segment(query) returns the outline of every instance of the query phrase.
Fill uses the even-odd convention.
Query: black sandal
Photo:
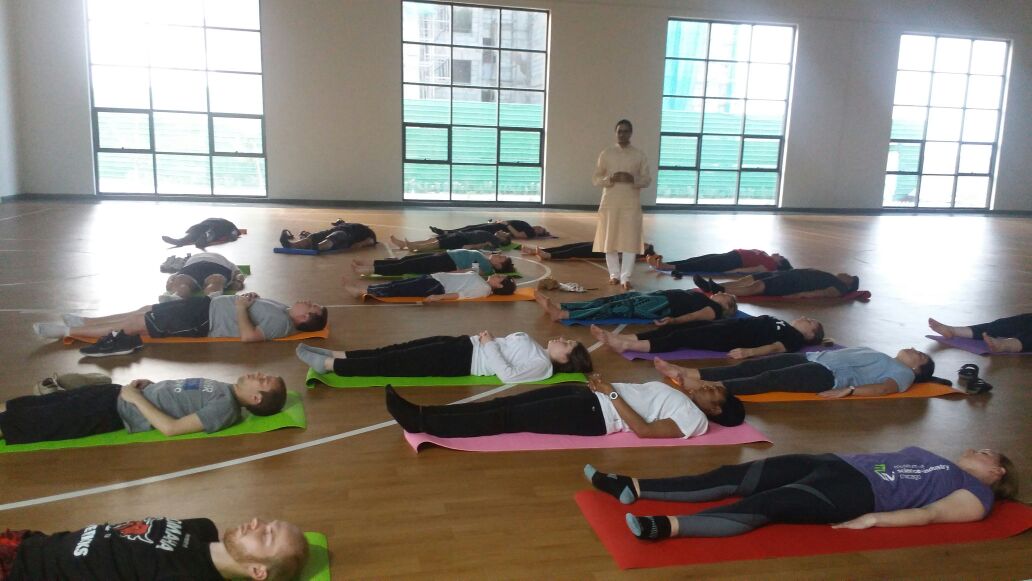
[[[973,380],[969,381],[966,390],[969,395],[978,395],[987,393],[993,389],[992,385],[980,378],[976,378]]]
[[[958,371],[958,380],[957,385],[963,389],[968,390],[970,385],[979,380],[979,369],[978,365],[969,363],[970,364],[964,364]]]

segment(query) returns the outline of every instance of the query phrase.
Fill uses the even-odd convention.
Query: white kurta
[[[598,212],[599,219],[593,246],[594,252],[625,252],[639,254],[643,252],[642,211],[640,197],[640,190],[649,186],[652,181],[649,165],[646,156],[638,149],[630,145],[624,147],[614,144],[603,150],[599,156],[596,169],[593,175],[593,185],[604,188]],[[617,172],[625,172],[635,177],[633,184],[623,182],[613,183],[611,177]]]

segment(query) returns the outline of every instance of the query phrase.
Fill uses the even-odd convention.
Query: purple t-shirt
[[[995,495],[989,487],[949,460],[918,447],[909,447],[897,452],[862,454],[836,454],[842,459],[864,475],[870,482],[875,499],[875,512],[887,512],[912,508],[921,508],[939,500],[960,489],[968,490],[975,495],[985,508],[985,514],[990,513]]]

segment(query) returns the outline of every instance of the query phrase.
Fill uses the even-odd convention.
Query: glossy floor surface
[[[797,265],[858,274],[874,298],[868,303],[744,306],[749,313],[818,317],[838,343],[892,352],[911,345],[935,356],[939,376],[954,379],[960,364],[975,362],[996,389],[988,396],[898,400],[749,405],[749,421],[776,442],[762,445],[476,454],[433,448],[415,455],[385,411],[382,389],[303,389],[305,366],[294,357],[294,343],[150,345],[134,356],[83,359],[75,349],[32,335],[31,322],[56,319],[61,313],[108,314],[155,302],[165,283],[158,267],[173,251],[158,238],[212,215],[229,218],[249,232],[236,242],[211,248],[253,269],[246,289],[287,302],[305,297],[330,306],[331,338],[321,343],[337,348],[370,347],[428,335],[527,332],[541,340],[561,334],[595,344],[585,327],[568,329],[552,323],[533,303],[406,305],[359,304],[343,292],[342,281],[357,282],[349,267],[351,259],[389,256],[386,246],[315,257],[272,254],[281,228],[317,230],[339,217],[371,225],[380,236],[428,237],[428,225],[451,227],[507,216],[545,225],[564,242],[592,239],[596,217],[592,212],[465,209],[355,209],[137,202],[17,202],[0,204],[0,323],[5,333],[0,359],[5,374],[0,399],[27,394],[35,382],[53,371],[106,371],[118,381],[204,376],[229,380],[253,369],[283,375],[291,389],[302,393],[310,427],[252,436],[78,450],[0,455],[0,526],[55,531],[149,515],[206,516],[227,527],[256,515],[287,520],[328,534],[335,578],[611,578],[621,574],[573,503],[573,494],[587,487],[580,470],[588,462],[607,470],[646,476],[693,472],[778,454],[891,450],[915,444],[952,457],[970,447],[1003,449],[1018,463],[1026,502],[1032,500],[1032,357],[979,357],[925,340],[927,317],[963,325],[1032,310],[1032,223],[1026,218],[931,215],[850,216],[747,213],[646,214],[646,236],[669,259],[744,247],[784,253]],[[622,574],[645,578],[696,577],[912,577],[1019,578],[1032,573],[1032,534],[997,542],[638,571]],[[545,275],[595,288],[587,297],[613,293],[599,264],[519,261],[526,285]],[[603,348],[594,350],[595,366],[611,381],[643,381],[658,378],[649,363],[626,361]],[[400,393],[420,403],[446,403],[483,393],[485,388],[402,388]],[[691,285],[637,266],[633,281],[641,291]]]

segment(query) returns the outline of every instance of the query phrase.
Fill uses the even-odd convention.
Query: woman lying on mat
[[[537,389],[513,396],[498,397],[488,401],[436,406],[419,406],[404,399],[389,385],[386,391],[386,404],[389,412],[407,433],[427,433],[439,437],[471,437],[524,432],[586,436],[600,436],[612,433],[631,431],[643,438],[689,438],[707,433],[709,420],[727,426],[740,425],[744,419],[744,408],[739,400],[722,390],[710,387],[688,389],[671,387],[661,382],[638,384],[605,382],[594,373],[587,384],[567,383]]]
[[[652,353],[661,353],[687,349],[701,349],[717,351],[727,351],[730,358],[739,359],[781,353],[789,353],[797,351],[808,345],[817,345],[824,341],[824,326],[817,320],[807,317],[798,318],[790,322],[767,315],[754,317],[665,326],[655,330],[634,334],[620,334],[606,331],[594,325],[590,326],[593,336],[618,353],[629,351]]]
[[[550,232],[542,226],[533,226],[526,222],[521,220],[506,220],[502,221],[490,221],[486,223],[469,225],[455,229],[441,229],[430,225],[430,230],[439,235],[473,231],[506,232],[514,238],[521,239],[530,239],[538,237],[550,236]]]
[[[736,465],[727,465],[704,474],[654,479],[641,479],[599,472],[589,464],[583,471],[594,487],[630,505],[639,499],[688,502],[710,502],[737,495],[742,500],[689,515],[673,516],[626,516],[627,525],[636,538],[654,540],[672,537],[726,537],[746,533],[768,524],[834,524],[833,528],[855,529],[914,526],[938,523],[958,523],[978,521],[990,513],[994,500],[1012,499],[1018,492],[1017,472],[1011,459],[993,450],[967,450],[953,462],[921,448],[911,447],[895,452],[857,454],[783,455]]]
[[[544,260],[557,259],[569,259],[578,258],[594,260],[605,260],[605,253],[592,251],[593,242],[580,242],[545,248],[535,246],[521,245],[521,254],[536,256]],[[638,256],[638,260],[642,260],[646,257],[655,254],[653,244],[645,242],[643,254]]]
[[[543,380],[557,373],[588,372],[592,371],[592,360],[586,348],[579,342],[561,337],[550,340],[543,348],[525,333],[520,332],[496,339],[486,330],[475,336],[435,336],[369,350],[337,351],[312,347],[302,343],[296,349],[297,356],[319,374],[331,371],[342,376],[395,376],[406,377],[439,376],[447,377],[496,375],[503,382],[530,382]]]
[[[646,293],[633,291],[607,297],[601,297],[590,301],[557,303],[540,292],[536,293],[536,301],[554,322],[568,319],[579,320],[601,320],[617,318],[651,319],[658,325],[685,323],[695,321],[710,321],[737,314],[737,303],[735,297],[726,293],[717,293],[709,297],[693,290],[673,289],[654,291]]]
[[[162,240],[169,244],[179,247],[193,244],[202,251],[208,246],[236,240],[242,232],[231,221],[221,218],[209,218],[188,228],[184,237],[178,239],[167,236],[161,236]]]
[[[394,259],[380,259],[371,262],[357,259],[352,261],[352,270],[356,273],[362,275],[375,274],[385,276],[396,276],[408,274],[431,274],[441,272],[468,270],[476,264],[481,275],[489,275],[497,273],[510,273],[515,271],[511,258],[500,254],[485,254],[477,250],[456,249],[430,254],[416,254]]]
[[[695,369],[681,367],[656,358],[653,363],[659,372],[682,385],[696,387],[709,384],[725,387],[729,393],[740,396],[776,392],[816,393],[820,396],[831,399],[853,396],[877,396],[906,391],[913,383],[931,380],[936,366],[934,360],[926,354],[911,348],[900,350],[895,357],[864,347],[855,347],[838,350],[803,353],[785,353],[743,362],[730,366]]]
[[[474,250],[487,249],[495,249],[509,245],[512,241],[511,235],[506,232],[499,232],[495,233],[477,230],[468,232],[459,232],[441,235],[421,241],[411,241],[407,239],[400,239],[392,235],[390,239],[400,249],[405,249],[415,252],[421,252],[458,249],[462,248]]]
[[[982,338],[991,352],[1008,353],[1019,353],[1025,351],[1032,351],[1032,313],[1028,313],[1010,317],[1002,318],[986,323],[970,326],[951,326],[945,325],[931,318],[927,319],[930,328],[944,337],[949,338]]]
[[[512,295],[516,289],[516,285],[512,278],[503,274],[493,274],[485,279],[475,272],[462,272],[460,273],[437,273],[371,285],[366,289],[345,285],[346,291],[356,298],[360,299],[367,294],[377,297],[425,297],[426,302],[449,300],[482,298],[492,295]]]
[[[740,296],[762,295],[767,296],[779,296],[791,298],[819,298],[840,297],[859,289],[859,277],[844,273],[834,274],[814,269],[793,269],[785,271],[758,273],[720,284],[696,275],[692,279],[698,287],[707,292],[726,292]]]
[[[707,273],[728,272],[742,273],[751,272],[763,272],[788,270],[793,268],[789,261],[778,253],[769,254],[764,251],[756,249],[737,249],[724,253],[703,255],[686,259],[664,262],[661,255],[647,256],[646,261],[657,270],[684,273],[703,272]]]
[[[339,219],[332,223],[332,228],[312,233],[303,230],[297,240],[290,230],[282,230],[280,237],[281,246],[285,248],[316,250],[322,252],[371,246],[375,245],[377,241],[375,232],[365,225],[358,223],[348,223],[343,220]]]

